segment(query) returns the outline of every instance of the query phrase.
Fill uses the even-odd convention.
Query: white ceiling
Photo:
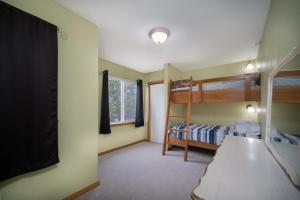
[[[257,43],[259,42],[262,36],[269,6],[271,0],[57,0],[63,5],[96,24],[100,29],[99,33],[100,39],[99,45],[100,49],[100,57],[136,70],[142,72],[150,72],[162,69],[165,63],[170,63],[174,66],[183,71],[205,67],[241,61],[256,58],[258,47]],[[156,44],[149,38],[148,34],[151,29],[158,26],[163,26],[168,28],[172,32],[169,38],[164,44],[160,45]]]

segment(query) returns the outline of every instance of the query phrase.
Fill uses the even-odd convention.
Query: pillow
[[[259,135],[260,137],[260,132],[248,132],[244,133],[246,137],[249,137],[258,138]]]
[[[259,136],[260,133],[260,127],[258,123],[254,121],[240,120],[236,122],[235,123],[235,127],[238,133],[258,133]]]

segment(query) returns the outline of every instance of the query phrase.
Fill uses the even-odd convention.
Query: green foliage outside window
[[[137,91],[136,84],[134,82],[121,79],[110,76],[109,79],[109,101],[110,119],[111,123],[122,122],[134,121],[135,119],[136,103],[136,89]]]
[[[117,122],[121,121],[121,84],[120,80],[114,79],[109,78],[109,102],[110,120],[112,122]]]

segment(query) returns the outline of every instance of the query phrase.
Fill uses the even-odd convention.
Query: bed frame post
[[[251,79],[250,75],[245,75],[245,101],[247,101],[251,100]]]
[[[171,103],[170,94],[171,90],[170,89],[172,84],[172,80],[169,81],[168,92],[168,98],[167,103],[168,101],[167,110],[165,124],[164,142],[163,145],[162,155],[166,155],[165,154],[167,143],[168,133],[169,119],[169,115]]]
[[[192,77],[190,77],[189,86],[188,103],[188,105],[186,115],[186,121],[187,127],[186,125],[185,140],[185,148],[184,157],[184,161],[187,161],[188,153],[188,137],[190,130],[189,131],[190,121],[191,108],[192,102],[192,92],[193,82]]]

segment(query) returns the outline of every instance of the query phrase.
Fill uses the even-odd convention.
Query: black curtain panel
[[[103,74],[102,91],[101,109],[100,126],[100,134],[109,134],[111,133],[110,124],[109,105],[109,98],[108,79],[108,72],[106,69],[104,72],[103,70]]]
[[[59,162],[58,153],[57,103],[57,72],[58,60],[57,55],[58,51],[57,42],[57,27],[47,22],[0,1],[0,109],[0,172],[0,181],[28,172],[44,168]]]
[[[143,103],[143,84],[142,80],[137,80],[137,89],[136,106],[136,114],[135,123],[135,127],[139,127],[144,126],[144,120]]]

